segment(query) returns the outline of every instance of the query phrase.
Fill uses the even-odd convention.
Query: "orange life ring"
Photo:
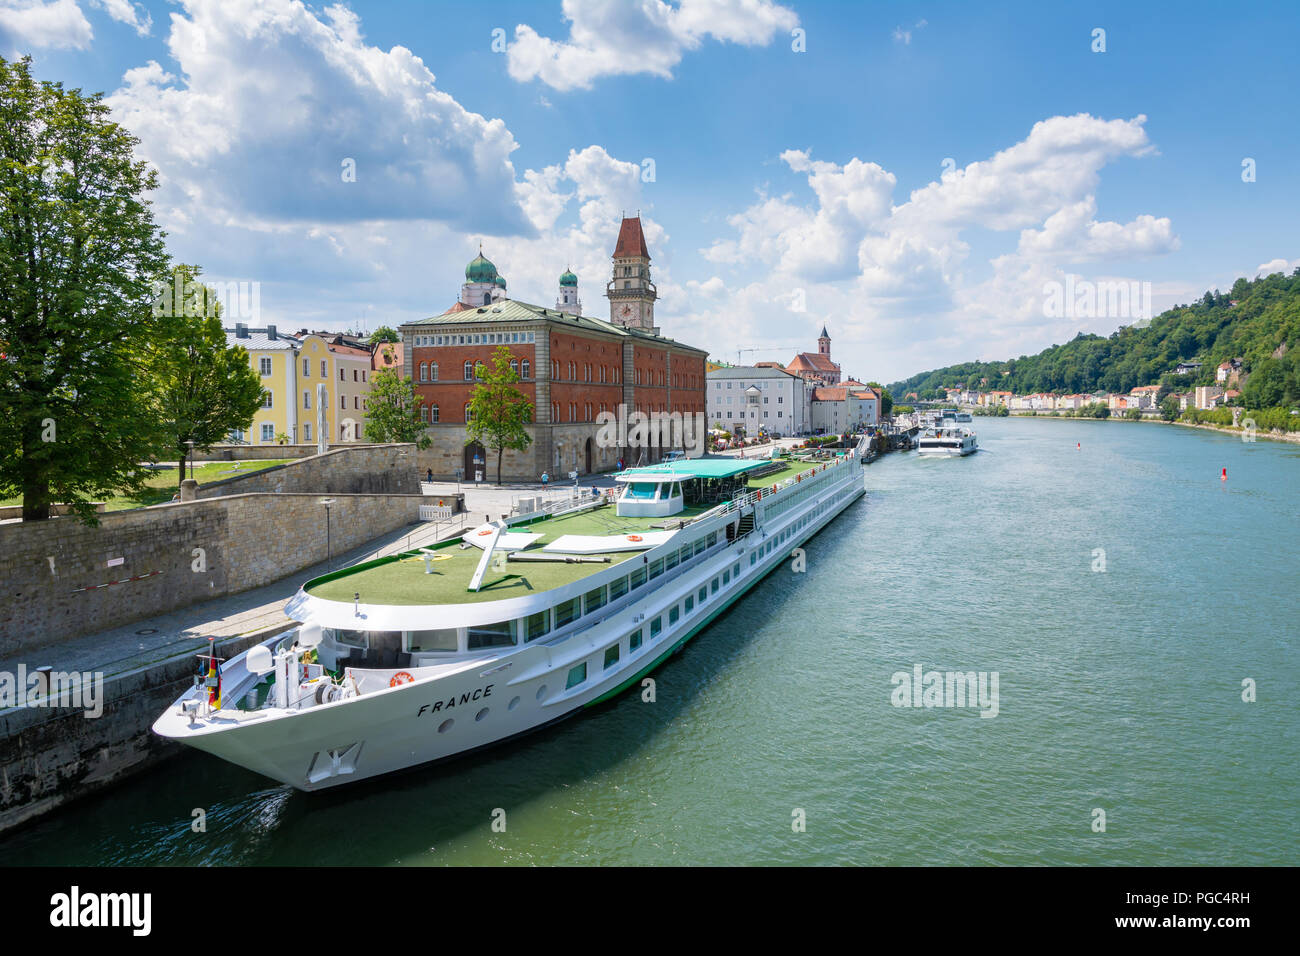
[[[478,536],[484,536],[492,534],[492,529],[487,529],[478,532]]]
[[[402,684],[409,683],[414,681],[413,675],[405,671],[398,671],[390,680],[390,687],[398,686]]]
[[[642,536],[634,534],[627,535],[627,540],[630,542],[640,542],[643,540]]]

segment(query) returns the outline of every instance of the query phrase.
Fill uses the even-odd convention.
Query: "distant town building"
[[[1225,390],[1221,387],[1217,386],[1200,386],[1195,389],[1194,396],[1194,404],[1197,409],[1209,409],[1214,407],[1219,396],[1223,395]]]
[[[716,368],[707,373],[707,406],[710,427],[719,423],[724,429],[734,432],[741,426],[749,437],[756,436],[761,431],[786,435],[804,435],[812,431],[810,403],[814,385],[774,363],[762,363],[755,366],[733,366]]]
[[[839,384],[841,380],[841,366],[831,359],[831,340],[825,324],[818,339],[818,351],[814,353],[806,352],[798,353],[786,368],[788,372],[798,375],[808,381],[829,386]]]
[[[1235,384],[1238,382],[1242,368],[1242,360],[1235,358],[1227,362],[1221,363],[1216,370],[1216,382],[1220,384]]]

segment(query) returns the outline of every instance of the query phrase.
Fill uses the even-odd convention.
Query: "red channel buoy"
[[[1221,475],[1221,481],[1227,481],[1227,472],[1226,467],[1223,467]]]

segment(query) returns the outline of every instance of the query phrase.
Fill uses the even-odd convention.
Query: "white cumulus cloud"
[[[87,49],[94,35],[91,27],[75,0],[0,0],[0,38],[11,54],[27,53],[35,49]]]

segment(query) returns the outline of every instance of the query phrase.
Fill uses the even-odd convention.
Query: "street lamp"
[[[330,533],[330,507],[337,500],[332,498],[326,498],[319,502],[325,506],[326,512],[327,550],[327,570],[332,570],[332,551]]]
[[[186,440],[185,444],[188,446],[190,471],[190,478],[193,479],[193,466],[194,440]]]

